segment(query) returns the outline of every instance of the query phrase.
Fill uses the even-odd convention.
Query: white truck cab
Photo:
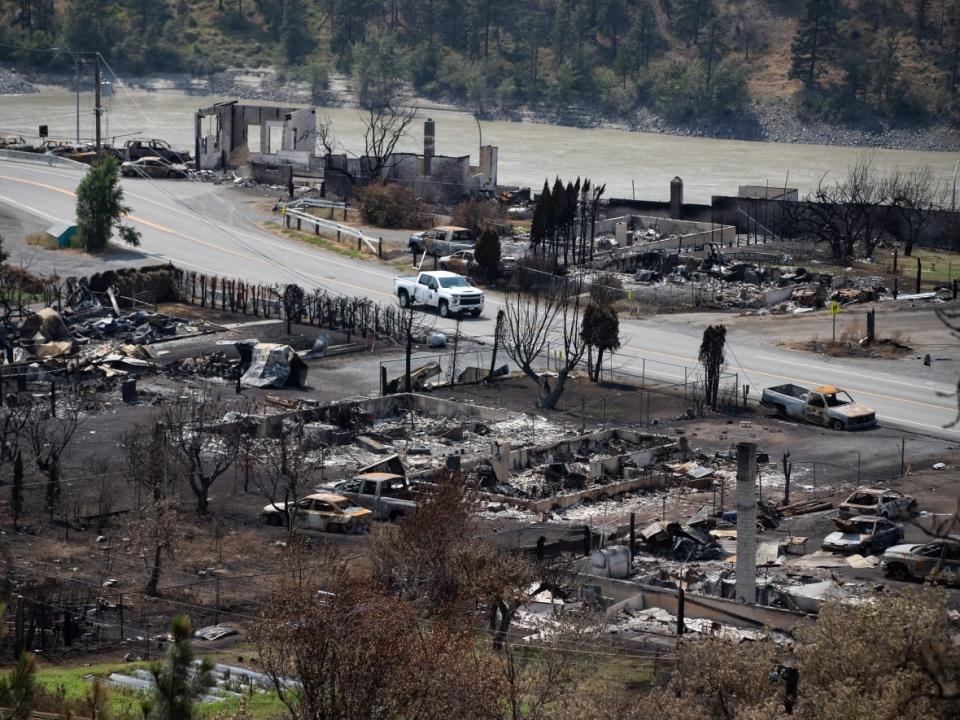
[[[425,305],[436,308],[441,316],[446,318],[453,314],[470,314],[475,317],[481,314],[484,304],[484,296],[483,291],[471,285],[465,277],[449,271],[424,271],[415,276],[403,276],[395,279],[395,289],[400,305],[405,308],[411,305]]]

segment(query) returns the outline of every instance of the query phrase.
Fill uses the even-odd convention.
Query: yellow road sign
[[[830,314],[835,315],[840,314],[841,310],[841,304],[837,301],[831,301],[829,308]]]

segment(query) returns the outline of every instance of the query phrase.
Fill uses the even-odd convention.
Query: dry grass
[[[899,331],[892,332],[889,337],[876,339],[873,344],[867,345],[865,328],[860,323],[849,323],[838,329],[836,340],[815,338],[808,340],[800,340],[782,341],[779,345],[794,350],[841,358],[845,357],[887,359],[897,359],[910,353],[914,350],[909,344],[909,338]]]

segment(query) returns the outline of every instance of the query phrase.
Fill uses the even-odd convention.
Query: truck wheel
[[[398,511],[392,511],[389,513],[388,520],[391,523],[395,523],[402,520],[402,514]]]
[[[774,410],[775,408],[775,415],[784,418],[788,417],[786,409],[782,404],[776,404]]]
[[[438,307],[439,309],[439,313],[441,317],[445,318],[449,317],[450,314],[448,302],[444,300],[441,300]]]
[[[398,294],[400,308],[406,308],[410,305],[408,292],[404,290],[400,290]]]
[[[830,421],[829,426],[832,430],[844,430],[844,425],[842,421],[834,419]]]
[[[476,309],[471,311],[471,315],[474,317],[479,317],[481,313],[481,309]]]

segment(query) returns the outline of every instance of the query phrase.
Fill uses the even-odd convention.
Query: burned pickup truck
[[[415,512],[417,505],[407,480],[404,476],[383,472],[370,472],[357,475],[351,479],[334,484],[321,490],[340,494],[359,506],[372,510],[374,519],[392,522],[401,520]]]
[[[826,385],[809,389],[793,384],[786,384],[780,386],[764,389],[761,398],[761,405],[773,409],[780,415],[808,423],[829,427],[836,430],[866,429],[876,425],[876,414],[873,409],[855,402],[847,392],[837,387]]]

